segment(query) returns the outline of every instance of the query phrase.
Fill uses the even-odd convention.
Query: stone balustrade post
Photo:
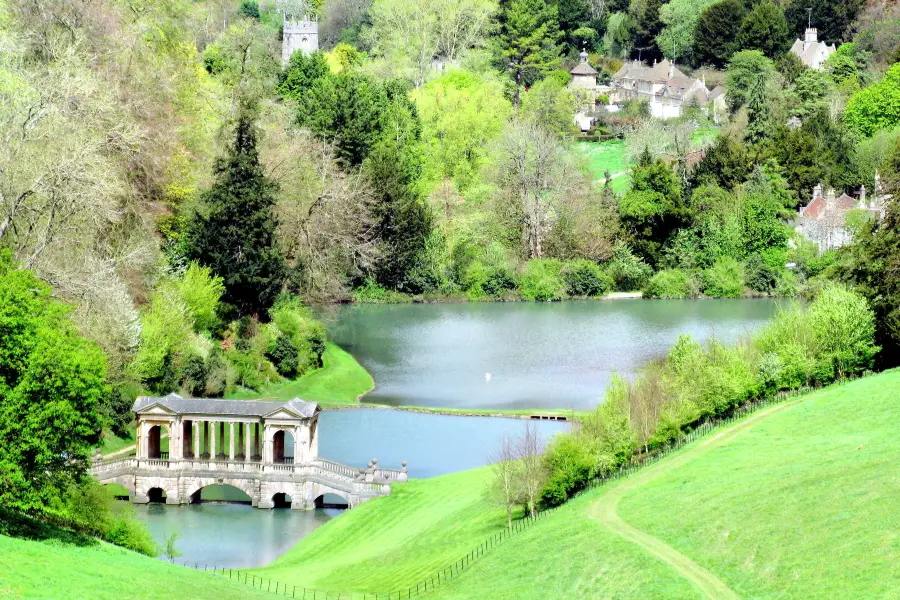
[[[234,437],[235,435],[235,431],[234,422],[230,422],[229,447],[229,460],[234,462],[235,450],[235,441]]]
[[[198,460],[200,457],[200,433],[199,422],[193,420],[192,424],[193,432],[194,460]]]

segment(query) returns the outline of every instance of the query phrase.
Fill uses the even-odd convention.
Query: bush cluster
[[[663,362],[647,367],[632,384],[618,377],[609,385],[604,402],[572,432],[557,435],[547,447],[544,457],[546,479],[541,500],[547,505],[558,505],[586,486],[593,478],[605,476],[640,455],[675,441],[709,418],[725,414],[746,402],[785,390],[824,385],[842,378],[859,375],[871,368],[878,349],[874,342],[875,318],[865,299],[846,287],[830,284],[807,306],[796,304],[781,312],[749,341],[729,347],[714,341],[704,347],[688,336],[681,336]],[[682,285],[680,274],[669,272],[654,286],[661,290]],[[734,272],[731,264],[721,270]]]

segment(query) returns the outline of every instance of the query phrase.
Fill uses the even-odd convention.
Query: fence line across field
[[[185,566],[214,573],[280,596],[305,600],[400,600],[415,597],[434,589],[465,572],[472,562],[503,542],[527,530],[536,523],[563,507],[566,503],[539,511],[533,517],[528,515],[514,522],[512,526],[493,535],[453,563],[413,585],[399,590],[384,592],[344,592],[320,590],[286,584],[236,569],[224,568],[196,563],[181,563]],[[726,416],[708,420],[677,440],[618,470],[606,477],[597,477],[571,497],[574,498],[652,465],[719,428],[729,425],[761,409],[807,393],[815,389],[809,385],[795,390],[778,392],[771,396],[747,403],[734,409]],[[850,380],[845,379],[831,385],[843,385]]]

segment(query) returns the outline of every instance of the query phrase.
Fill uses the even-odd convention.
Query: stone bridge
[[[344,499],[350,508],[373,497],[390,495],[390,484],[407,480],[406,470],[381,469],[375,461],[366,469],[356,469],[320,458],[301,465],[221,460],[173,460],[130,457],[106,461],[96,461],[89,473],[101,484],[116,483],[126,488],[135,503],[146,503],[153,499],[165,499],[165,504],[186,504],[199,501],[202,488],[211,485],[230,485],[242,491],[250,497],[252,505],[259,508],[272,508],[280,502],[289,502],[293,510],[309,510],[322,505],[324,494],[334,494]]]
[[[97,460],[89,471],[102,484],[116,483],[125,487],[134,503],[165,499],[166,504],[184,504],[199,501],[202,488],[212,485],[230,485],[246,493],[255,507],[268,508],[289,502],[292,509],[308,510],[322,504],[325,493],[342,497],[350,507],[377,496],[389,495],[391,483],[407,480],[406,462],[400,470],[382,469],[374,458],[365,469],[356,469],[317,457],[319,408],[317,404],[297,399],[284,403],[261,401],[182,398],[175,393],[164,397],[139,397],[133,407],[136,417],[136,456],[106,461]]]

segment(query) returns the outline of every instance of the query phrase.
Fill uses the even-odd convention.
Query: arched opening
[[[215,484],[205,486],[197,490],[190,495],[190,504],[210,502],[211,503],[224,503],[251,504],[252,500],[250,496],[242,490],[234,486],[226,484]]]
[[[156,487],[150,489],[147,494],[150,503],[165,503],[166,499],[166,494],[165,490],[161,488]]]
[[[339,495],[330,493],[326,493],[321,495],[315,499],[314,503],[316,508],[330,508],[345,509],[349,508],[349,503],[347,499]]]
[[[156,425],[149,428],[148,437],[147,458],[152,459],[157,459],[168,460],[169,456],[169,436],[163,434],[163,426]]]
[[[291,432],[280,430],[275,433],[273,440],[273,462],[280,464],[293,464],[294,460],[294,439]]]
[[[284,493],[276,493],[272,499],[274,504],[274,508],[291,508],[292,499],[288,494]]]

